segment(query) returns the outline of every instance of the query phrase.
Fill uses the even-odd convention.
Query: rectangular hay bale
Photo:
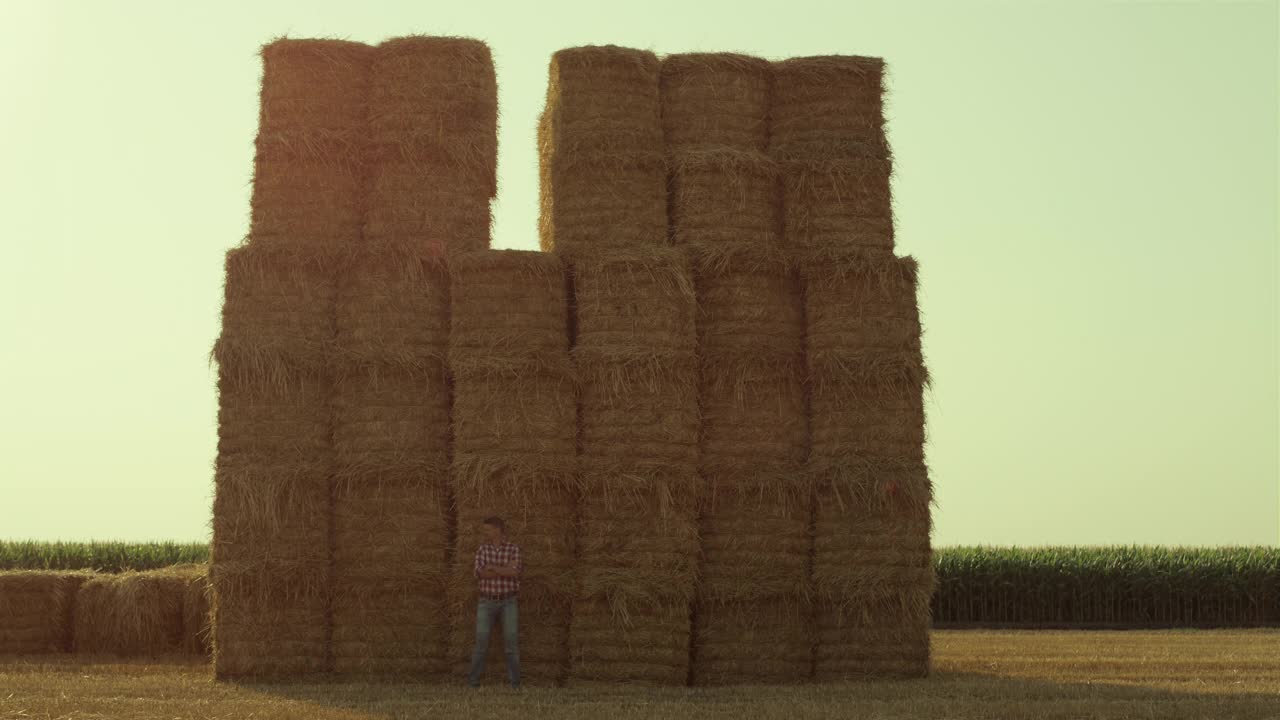
[[[24,570],[20,571],[0,571],[0,654],[34,654],[67,652],[72,649],[74,620],[73,611],[78,588],[93,575],[83,572]]]

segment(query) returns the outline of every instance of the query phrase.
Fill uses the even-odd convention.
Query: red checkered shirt
[[[474,574],[479,584],[479,591],[482,596],[494,596],[518,592],[523,566],[519,548],[516,544],[505,541],[497,545],[481,543],[475,554]],[[487,566],[505,566],[513,561],[516,563],[517,575],[513,577],[480,578],[480,573]]]

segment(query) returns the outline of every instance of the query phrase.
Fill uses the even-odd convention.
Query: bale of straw
[[[570,254],[621,248],[664,245],[667,240],[666,185],[659,91],[659,62],[653,53],[610,46],[561,49],[551,57],[546,106],[539,127],[539,156],[543,186],[540,225],[540,248]]]
[[[509,360],[512,373],[527,369],[528,362],[562,371],[567,363],[569,347],[567,285],[566,270],[560,258],[550,253],[508,250],[455,254],[450,263],[453,281],[450,350],[455,365],[467,362],[474,365],[489,359],[498,370]]]
[[[455,375],[454,398],[454,489],[479,491],[487,484],[499,482],[498,474],[505,474],[517,484],[526,484],[531,491],[543,485],[572,486],[576,444],[576,394],[572,379],[547,373],[511,377],[498,375],[464,373]],[[514,469],[523,469],[524,473],[510,473]]]
[[[581,462],[603,465],[613,464],[620,469],[654,467],[697,468],[698,440],[697,374],[694,368],[641,367],[637,370],[620,363],[583,366],[580,362],[579,371],[581,375],[579,441]]]
[[[333,509],[332,586],[350,586],[350,594],[360,594],[362,585],[381,585],[394,581],[413,592],[442,589],[445,578],[449,527],[448,502],[443,474],[425,479],[415,485],[358,486],[335,491]],[[376,604],[376,595],[366,599]]]
[[[442,264],[421,254],[383,248],[363,247],[349,255],[336,283],[334,358],[342,374],[388,368],[406,372],[427,374],[437,370],[445,355],[449,330],[449,278]]]
[[[808,450],[808,428],[805,390],[801,373],[802,363],[780,364],[772,368],[751,365],[756,359],[745,358],[739,361],[714,364],[704,359],[700,396],[701,429],[699,458],[704,477],[721,477],[721,492],[741,488],[761,495],[761,499],[776,503],[780,498],[770,495],[768,488],[772,486],[781,490],[794,485],[804,466]]]
[[[447,465],[450,435],[450,403],[448,382],[442,364],[438,362],[411,373],[397,367],[378,372],[355,372],[335,380],[332,401],[333,449],[337,470],[343,480],[357,487],[370,483],[414,485],[427,481],[439,482]]]
[[[687,606],[651,607],[641,611],[633,610],[625,614],[617,612],[607,599],[588,599],[574,601],[569,636],[569,664],[567,684],[574,685],[601,681],[673,686],[686,685],[689,666],[690,632],[689,610]]]
[[[813,556],[812,572],[815,592],[825,607],[889,607],[908,619],[928,614],[936,583],[930,540],[931,518],[927,506],[923,509],[896,500],[887,505],[837,497],[835,488],[820,485],[815,494]]]
[[[229,250],[225,262],[225,291],[222,315],[222,331],[211,356],[219,363],[220,376],[244,385],[251,384],[281,386],[299,378],[306,379],[322,373],[330,355],[334,331],[334,308],[337,288],[334,256],[288,248],[266,247],[250,244]]]
[[[72,649],[75,599],[81,584],[93,576],[89,572],[25,571],[0,571],[0,654],[33,654],[67,652]]]
[[[809,586],[811,541],[808,496],[797,481],[785,491],[770,482],[760,482],[753,488],[745,488],[731,476],[720,476],[710,481],[714,488],[704,501],[699,520],[701,562],[698,569],[697,593],[700,606],[708,608],[735,605],[749,606],[759,601],[798,603],[810,596]]]
[[[367,578],[336,577],[332,605],[333,622],[331,648],[333,669],[336,673],[349,676],[410,676],[418,678],[443,672],[448,628],[443,583],[438,579],[428,582],[408,577],[402,569],[396,575],[369,573]]]
[[[327,626],[328,600],[324,597],[313,598],[284,607],[262,606],[229,601],[226,593],[217,591],[216,575],[213,611],[213,665],[216,679],[293,679],[307,675],[316,675],[326,672],[329,630]],[[260,583],[272,583],[274,578],[266,576],[260,578]]]
[[[187,654],[207,656],[212,652],[211,636],[212,626],[212,616],[211,612],[212,596],[208,566],[201,566],[190,575],[185,585],[183,597],[183,649]]]
[[[693,246],[743,245],[760,248],[777,249],[782,243],[782,198],[778,183],[777,164],[763,152],[713,147],[686,150],[672,153],[668,159],[670,171],[670,216],[672,240],[678,245]]]
[[[707,146],[728,147],[746,150],[766,150],[768,142],[768,121],[773,69],[769,62],[760,58],[730,53],[689,53],[670,55],[662,59],[660,82],[662,123],[668,150]]]
[[[883,98],[885,92],[883,59],[857,56],[819,56],[794,58],[773,64],[773,92],[770,110],[770,150],[779,158],[810,159],[864,157],[889,158],[889,151],[884,130]]]
[[[259,129],[256,146],[250,235],[263,245],[340,246],[358,238],[363,220],[362,188],[367,140],[369,70],[374,48],[363,44],[336,40],[301,40],[279,39],[264,46]]]
[[[876,158],[855,158],[835,160],[804,160],[780,161],[783,203],[786,209],[783,231],[787,248],[800,257],[820,256],[832,248],[891,250],[894,246],[894,217],[891,193],[892,164],[889,160]]]
[[[787,602],[760,601],[728,606],[698,604],[694,611],[690,677],[692,685],[701,686],[736,684],[775,684],[804,682],[810,677],[815,639],[808,606]]]
[[[332,387],[326,377],[294,375],[289,387],[244,381],[243,376],[228,371],[219,375],[218,448],[220,456],[314,453],[321,456],[331,450],[329,397]]]
[[[433,166],[423,169],[406,161],[395,163],[388,161],[376,166],[370,179],[363,234],[368,245],[372,248],[414,253],[428,257],[439,257],[455,251],[479,251],[489,247],[492,218],[490,201],[492,185],[486,180],[461,176]]]
[[[827,607],[816,612],[816,640],[813,679],[821,681],[927,677],[930,671],[930,620],[927,613],[904,617],[892,609],[864,608],[851,611]]]
[[[574,353],[580,358],[630,357],[684,355],[692,353],[696,344],[695,321],[695,292],[688,259],[683,253],[673,249],[615,251],[597,256],[575,258],[572,267],[575,295],[576,335]]]
[[[184,601],[189,584],[198,574],[198,569],[191,567],[175,567],[162,570],[101,575],[89,579],[80,586],[75,607],[74,643],[76,653],[106,653],[124,656],[152,656],[181,652],[184,645]]]
[[[621,617],[654,608],[688,607],[694,595],[699,543],[697,516],[698,495],[696,474],[688,470],[681,476],[607,474],[588,470],[579,502],[577,594],[578,599],[606,598]]]
[[[396,164],[415,169],[442,172],[456,180],[480,181],[487,197],[496,196],[497,104],[496,75],[489,48],[484,42],[470,38],[418,36],[392,38],[379,44],[372,58],[369,99],[369,125],[372,161],[379,166]]]

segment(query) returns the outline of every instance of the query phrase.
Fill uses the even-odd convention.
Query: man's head
[[[485,542],[492,544],[497,544],[501,542],[505,535],[505,522],[499,517],[493,516],[484,519],[482,525],[482,531]]]

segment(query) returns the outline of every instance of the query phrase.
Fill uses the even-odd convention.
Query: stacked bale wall
[[[347,257],[338,296],[334,434],[337,464],[333,493],[333,669],[339,673],[424,675],[446,669],[448,620],[446,597],[451,519],[449,514],[450,392],[446,363],[450,292],[446,254],[489,246],[490,202],[496,187],[496,78],[488,47],[476,40],[416,36],[385,41],[373,53],[369,78],[366,211],[361,248]]]
[[[660,111],[659,62],[652,53],[607,46],[561,50],[552,57],[547,102],[539,127],[542,184],[541,245],[567,258],[572,278],[575,328],[573,355],[580,383],[578,450],[582,492],[578,508],[578,578],[569,631],[571,681],[632,680],[683,685],[688,671],[689,610],[696,567],[697,415],[694,308],[688,259],[669,248],[665,165]]]
[[[803,315],[798,279],[781,251],[782,208],[775,164],[767,154],[772,73],[768,61],[732,54],[667,56],[662,69],[662,112],[671,183],[671,228],[674,241],[693,258],[696,280],[700,403],[701,407],[700,466],[704,496],[700,519],[702,553],[693,623],[692,683],[697,684],[736,682],[793,682],[809,676],[812,650],[808,605],[809,541],[808,495],[802,471],[808,441],[803,376]]]
[[[814,618],[817,640],[814,674],[819,680],[865,676],[924,676],[929,666],[929,601],[935,585],[930,549],[931,487],[924,459],[923,389],[929,381],[922,359],[915,259],[895,256],[889,187],[891,163],[882,110],[884,62],[877,58],[819,56],[776,63],[770,149],[783,174],[785,243],[800,269],[805,296],[806,352],[810,393],[811,444],[808,470],[815,487],[813,579],[817,602]]]

